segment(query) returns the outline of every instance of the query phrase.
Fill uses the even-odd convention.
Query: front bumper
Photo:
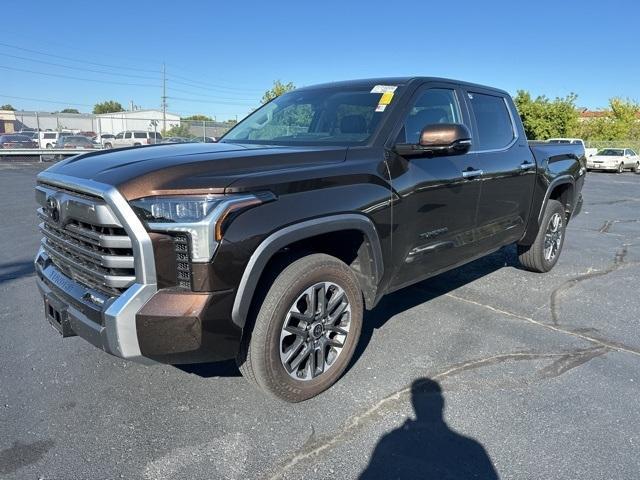
[[[141,352],[136,329],[136,314],[156,291],[155,286],[135,283],[116,299],[106,299],[104,304],[100,305],[94,299],[101,299],[98,293],[64,275],[51,261],[44,250],[40,249],[36,257],[35,264],[38,288],[46,303],[63,306],[59,309],[61,328],[69,328],[75,334],[108,353],[126,359],[146,364],[153,363],[149,358],[143,356]]]
[[[46,310],[45,315],[56,329],[65,336],[79,336],[98,348],[114,356],[144,364],[162,363],[181,364],[219,361],[235,358],[239,348],[242,332],[231,320],[229,315],[234,297],[234,290],[204,293],[199,293],[176,289],[156,290],[155,286],[134,284],[116,299],[107,299],[103,305],[96,305],[95,300],[100,294],[66,276],[50,261],[45,251],[41,248],[35,260],[37,284],[47,309],[54,307],[57,318],[52,318]]]
[[[591,163],[587,162],[587,169],[592,170],[614,171],[617,171],[619,164],[620,163]]]

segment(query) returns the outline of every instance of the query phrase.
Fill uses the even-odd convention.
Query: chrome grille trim
[[[151,240],[146,230],[124,197],[115,187],[90,180],[44,171],[38,175],[39,188],[60,189],[58,194],[74,196],[78,194],[77,198],[92,201],[98,206],[95,210],[98,215],[103,215],[105,211],[101,206],[103,201],[114,221],[110,227],[124,229],[125,235],[108,235],[103,232],[85,229],[81,224],[65,230],[72,240],[86,243],[85,247],[93,250],[93,246],[108,249],[128,248],[132,251],[135,274],[132,284],[105,306],[103,313],[104,325],[108,345],[104,348],[114,355],[142,363],[154,363],[142,356],[138,342],[136,326],[136,313],[157,291],[155,264]],[[52,248],[48,250],[42,248],[36,259],[36,269],[41,255],[49,255]],[[100,226],[100,221],[93,222],[91,218],[84,218],[80,221]],[[77,278],[73,280],[77,286],[86,283]],[[114,246],[113,239],[121,236]],[[92,265],[98,265],[96,258]],[[36,197],[41,194],[36,190]],[[100,251],[99,255],[108,253]]]

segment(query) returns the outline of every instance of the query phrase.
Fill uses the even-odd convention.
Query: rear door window
[[[134,138],[147,138],[147,134],[144,132],[134,132]]]
[[[128,139],[132,138],[132,133],[130,132],[126,132],[125,135],[126,136],[123,138]]]
[[[500,96],[496,96],[482,93],[472,92],[467,92],[470,103],[472,114],[475,120],[478,137],[474,143],[477,145],[477,150],[493,150],[506,148],[513,140],[515,136],[513,124],[504,98]]]

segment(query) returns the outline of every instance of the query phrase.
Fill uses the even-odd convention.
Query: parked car
[[[92,139],[96,137],[97,135],[95,132],[91,131],[80,131],[75,135],[82,136]]]
[[[621,174],[625,169],[630,169],[637,173],[640,173],[640,158],[633,149],[626,148],[605,148],[587,159],[587,170],[594,170],[614,171]]]
[[[102,134],[100,135],[95,137],[94,140],[105,148],[109,149],[113,147],[113,142],[116,136],[117,135],[111,134]]]
[[[29,130],[24,130],[19,132],[20,135],[22,135],[26,136],[32,140],[36,146],[35,148],[39,148],[39,132],[38,132],[34,130],[33,131]]]
[[[563,144],[579,144],[583,146],[585,150],[585,155],[588,157],[596,154],[598,150],[597,148],[587,148],[584,141],[578,138],[552,138],[547,140],[548,143]]]
[[[36,281],[44,298],[46,320],[65,337],[77,335],[116,357],[143,362],[188,363],[235,358],[247,380],[274,396],[293,403],[315,396],[336,382],[348,366],[357,347],[365,309],[373,309],[383,296],[516,243],[522,267],[535,272],[551,271],[561,255],[567,225],[581,210],[586,161],[582,144],[527,144],[523,126],[509,93],[493,88],[450,80],[418,77],[350,81],[303,88],[286,93],[257,109],[216,142],[194,152],[194,144],[174,145],[169,157],[163,148],[87,154],[73,162],[61,162],[38,175],[36,189],[43,239],[35,261]],[[387,353],[390,362],[402,361],[400,352],[400,357]]]
[[[102,146],[91,139],[84,136],[76,135],[62,136],[56,144],[55,143],[55,148],[72,149],[94,149],[99,148]]]
[[[163,139],[160,143],[187,143],[192,141],[192,139],[184,137],[177,137],[173,136],[175,137],[167,137]]]
[[[191,142],[196,143],[214,143],[217,141],[215,137],[204,136],[206,137],[195,137],[190,139]]]
[[[116,148],[121,147],[139,146],[160,143],[162,139],[161,133],[149,131],[136,130],[134,131],[127,131],[118,133],[113,140],[112,147]]]
[[[4,149],[33,148],[38,148],[37,143],[32,140],[29,136],[25,135],[15,134],[4,135],[0,135],[0,148]]]
[[[73,132],[43,131],[39,132],[39,142],[40,148],[53,148],[60,138],[73,135]]]

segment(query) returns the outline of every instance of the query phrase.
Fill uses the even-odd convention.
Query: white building
[[[159,110],[135,110],[115,113],[102,114],[96,115],[96,125],[95,132],[99,134],[109,133],[114,134],[127,130],[131,130],[156,131],[160,132],[176,126],[180,126],[180,116],[172,113],[166,113],[166,120],[163,122],[163,113]]]

